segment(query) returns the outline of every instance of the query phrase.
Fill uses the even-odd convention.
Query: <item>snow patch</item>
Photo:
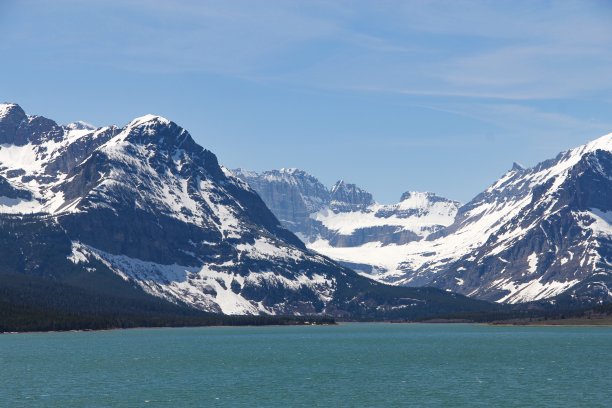
[[[289,290],[299,291],[303,287],[308,287],[318,294],[321,301],[328,302],[332,300],[336,281],[319,274],[310,275],[300,274],[293,279],[271,272],[250,272],[245,276],[223,269],[232,266],[232,262],[220,265],[208,264],[198,267],[191,267],[174,264],[166,265],[108,253],[75,241],[70,259],[73,263],[86,262],[89,256],[96,258],[125,280],[132,280],[148,293],[174,302],[181,301],[199,309],[227,314],[275,314],[273,307],[266,307],[259,302],[249,300],[232,290],[232,284],[238,284],[241,288],[247,284],[258,286],[265,285],[281,286]]]
[[[549,281],[542,284],[541,279],[535,279],[525,283],[518,283],[510,281],[498,280],[493,282],[491,288],[497,288],[504,291],[509,291],[509,293],[496,301],[499,303],[508,303],[512,304],[532,301],[544,299],[555,296],[564,292],[579,282],[580,280],[576,279],[563,282],[559,281]]]
[[[538,259],[538,255],[534,252],[527,258],[528,266],[528,271],[531,275],[537,271]]]
[[[302,252],[294,248],[278,245],[266,238],[257,238],[253,244],[240,244],[236,245],[236,250],[247,253],[252,259],[262,259],[281,258],[285,259],[298,260],[304,257]]]
[[[88,252],[84,246],[77,242],[72,242],[72,249],[71,254],[66,258],[75,264],[84,263],[88,263]]]
[[[0,197],[0,213],[11,214],[25,214],[38,212],[40,208],[40,203],[35,200],[27,200],[16,198]]]

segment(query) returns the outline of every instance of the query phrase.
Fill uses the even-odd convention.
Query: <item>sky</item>
[[[259,171],[294,166],[310,173],[329,186],[339,179],[358,184],[382,203],[396,202],[404,191],[430,191],[466,203],[517,162],[529,167],[560,152],[612,132],[612,1],[504,1],[326,1],[223,0],[219,1],[113,0],[0,0],[0,101],[19,103],[28,113],[46,116],[62,124],[81,119],[98,126],[128,123],[132,118],[150,113],[165,116],[188,130],[197,142],[215,153],[223,165]]]

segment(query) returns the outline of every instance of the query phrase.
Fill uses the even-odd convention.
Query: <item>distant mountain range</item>
[[[375,204],[371,194],[354,185],[338,182],[329,190],[315,178],[301,170],[285,169],[256,173],[239,169],[234,172],[253,187],[286,227],[296,233],[310,248],[337,260],[371,278],[396,285],[417,286],[433,286],[485,300],[507,303],[538,301],[586,304],[612,301],[612,133],[527,169],[516,164],[496,182],[465,205],[429,193],[407,192],[396,205]]]
[[[321,314],[346,317],[410,317],[496,309],[493,305],[435,288],[406,288],[385,285],[371,280],[306,247],[286,226],[303,236],[312,235],[315,228],[332,232],[336,214],[376,210],[381,219],[406,228],[387,239],[402,244],[428,235],[451,223],[457,204],[441,199],[431,208],[431,216],[423,215],[431,225],[415,228],[402,224],[416,215],[402,206],[375,206],[370,195],[350,185],[339,183],[330,192],[311,178],[304,177],[303,200],[298,203],[279,196],[277,215],[284,221],[284,227],[252,188],[218,163],[216,156],[196,143],[187,131],[164,117],[149,115],[135,119],[123,127],[111,126],[96,128],[81,121],[64,126],[44,117],[27,115],[19,105],[0,103],[0,304],[56,309],[82,313],[190,309],[227,314],[273,314],[294,315]],[[349,233],[338,236],[337,243],[360,244],[388,235],[374,223],[362,238]],[[433,196],[409,196],[404,201],[436,201]],[[310,223],[310,214],[321,214],[321,221]]]
[[[254,188],[285,227],[293,231],[305,242],[314,246],[327,244],[333,247],[357,247],[369,243],[386,244],[404,244],[422,239],[452,223],[459,207],[459,203],[429,193],[407,192],[402,195],[399,203],[391,205],[382,205],[375,202],[371,194],[353,184],[338,180],[329,190],[314,177],[301,170],[293,169],[272,170],[260,174],[237,168],[234,173]]]

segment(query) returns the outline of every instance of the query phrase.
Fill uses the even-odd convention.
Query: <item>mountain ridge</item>
[[[188,132],[173,122],[158,115],[147,115],[134,119],[124,127],[110,126],[92,129],[87,126],[61,126],[48,119],[21,115],[21,107],[0,105],[0,125],[6,119],[0,153],[0,187],[14,195],[30,192],[30,198],[0,198],[0,220],[5,228],[4,263],[0,262],[0,272],[8,276],[19,274],[81,287],[90,285],[87,280],[97,275],[105,283],[90,289],[107,293],[126,293],[133,297],[147,296],[183,307],[224,314],[259,314],[357,316],[415,316],[443,311],[489,309],[490,305],[437,289],[423,288],[416,289],[388,287],[367,279],[323,256],[308,250],[296,236],[284,228],[255,191],[220,164],[214,154],[196,143]],[[51,249],[32,251],[41,246]]]
[[[290,224],[285,225],[299,235],[310,248],[343,262],[363,274],[381,281],[399,285],[421,286],[430,285],[493,301],[512,303],[539,301],[575,291],[586,303],[612,300],[610,240],[610,216],[612,166],[608,158],[612,149],[612,133],[560,154],[527,169],[516,163],[499,179],[465,205],[457,206],[451,221],[428,233],[405,238],[399,242],[385,241],[393,234],[394,230],[383,230],[369,241],[354,241],[345,245],[335,240],[332,234],[321,234],[320,230],[312,229],[303,235]],[[334,230],[346,233],[370,216],[363,211],[354,220],[334,214]],[[558,252],[568,245],[575,248],[566,250],[573,254],[581,245],[592,245],[591,250],[583,252],[581,264],[575,264]],[[519,235],[533,224],[550,236],[534,233],[533,237],[521,242]],[[547,230],[556,226],[575,234],[571,245],[563,241],[564,237]],[[529,239],[539,242],[530,253],[511,254],[513,249],[520,252],[521,245],[530,246]],[[318,221],[329,221],[318,211],[308,216]],[[256,184],[254,188],[260,192],[265,202],[267,192]],[[590,285],[596,295],[591,297],[583,285]],[[418,205],[409,205],[411,212],[418,211]],[[591,276],[606,277],[592,283]],[[280,204],[271,203],[270,208],[274,211]],[[556,255],[545,255],[551,249]],[[530,217],[520,218],[525,211]],[[598,247],[595,255],[588,253]]]

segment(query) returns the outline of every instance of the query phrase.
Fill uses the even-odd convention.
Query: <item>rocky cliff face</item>
[[[15,104],[3,104],[0,108],[0,144],[6,143],[21,146],[31,143],[36,144],[61,140],[63,136],[63,129],[52,120],[39,116],[27,116],[21,107]]]
[[[197,144],[186,130],[162,117],[149,115],[138,118],[121,128],[113,126],[95,129],[83,124],[61,126],[50,120],[26,115],[18,105],[0,105],[1,146],[0,154],[0,223],[3,227],[0,238],[6,243],[0,250],[0,274],[36,276],[63,285],[86,286],[100,296],[118,291],[137,291],[178,305],[227,314],[328,314],[339,316],[417,315],[435,310],[473,310],[489,306],[435,289],[390,288],[362,277],[325,257],[309,251],[297,237],[283,227],[254,190],[220,165],[215,155]],[[303,212],[316,208],[316,198],[302,200]],[[308,192],[326,194],[313,182]],[[288,217],[299,213],[287,210]],[[86,284],[95,278],[96,285]]]
[[[315,178],[303,171],[296,169],[285,169],[268,171],[260,174],[242,169],[232,171],[236,176],[245,181],[260,195],[262,199],[280,221],[284,227],[302,236],[309,236],[315,234],[319,226],[312,222],[310,214],[315,213],[330,203],[330,193],[326,187]]]
[[[375,203],[371,194],[355,185],[346,183],[342,179],[334,184],[330,192],[330,198],[329,207],[335,212],[340,212],[363,211],[367,209],[371,205]]]
[[[308,245],[318,242],[325,242],[334,247],[358,247],[368,243],[381,245],[400,244],[420,239],[452,222],[452,216],[459,204],[428,193],[405,193],[402,197],[402,203],[395,205],[381,205],[376,203],[370,193],[353,184],[338,180],[329,190],[316,178],[301,170],[295,169],[287,169],[275,170],[258,173],[241,169],[233,170],[235,175],[246,182],[255,190],[284,226],[296,234]],[[431,218],[432,212],[442,211],[436,219]],[[429,204],[438,207],[428,208]]]

